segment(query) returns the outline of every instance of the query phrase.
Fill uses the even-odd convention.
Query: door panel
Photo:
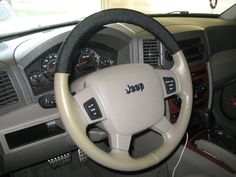
[[[221,107],[224,114],[231,120],[232,120],[236,121],[236,82],[235,82],[230,85],[226,86],[223,90],[221,101]]]

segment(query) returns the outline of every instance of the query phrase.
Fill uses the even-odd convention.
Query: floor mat
[[[11,173],[11,177],[129,177],[167,177],[169,176],[166,164],[159,165],[149,169],[137,172],[120,172],[108,169],[108,168],[103,167],[95,162],[91,160],[88,160],[88,161],[84,163],[80,163],[78,157],[77,152],[73,152],[72,155],[72,159],[71,163],[59,168],[53,169],[51,168],[47,162],[43,163],[24,169],[23,169],[12,174]]]
[[[80,163],[76,152],[75,151],[72,155],[72,160],[70,164],[65,165],[65,166],[54,169],[51,168],[47,162],[42,163],[25,169],[23,169],[12,174],[11,177],[94,177],[94,176],[91,171],[87,166],[86,163]]]
[[[169,177],[169,175],[166,162],[160,165],[157,165],[151,168],[145,170],[132,172],[120,172],[112,170],[102,166],[91,160],[89,161],[88,162],[88,166],[91,171],[93,171],[94,174],[96,174],[96,177]]]

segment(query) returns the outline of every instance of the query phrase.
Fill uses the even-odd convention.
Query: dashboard
[[[1,171],[8,172],[31,165],[77,148],[66,132],[60,119],[56,106],[56,101],[54,97],[53,80],[54,74],[56,70],[58,54],[63,41],[74,27],[70,26],[47,30],[23,36],[19,38],[6,41],[0,43],[0,82],[1,86],[0,101],[0,141],[1,145],[0,152],[3,165]],[[169,52],[161,41],[154,39],[152,35],[141,28],[127,24],[114,24],[106,27],[94,36],[81,48],[76,49],[72,59],[72,69],[70,75],[70,85],[77,79],[84,76],[92,72],[119,64],[136,63],[145,63],[150,65],[157,69],[171,69],[173,66],[173,62]],[[194,104],[193,113],[197,113],[201,109],[211,108],[212,103],[213,85],[219,83],[225,83],[230,79],[226,76],[235,74],[235,69],[231,68],[226,74],[222,73],[218,78],[215,72],[220,67],[212,68],[219,60],[215,59],[216,63],[210,64],[211,57],[218,53],[236,48],[236,43],[222,43],[217,34],[218,29],[225,29],[224,37],[234,36],[236,26],[235,22],[231,22],[215,19],[173,18],[169,17],[156,19],[169,30],[174,36],[184,53],[190,68],[193,82],[194,94]],[[181,101],[176,95],[164,101],[166,102],[167,116],[173,124],[178,120],[178,114],[181,107]],[[195,130],[200,120],[193,114],[190,126],[193,126]],[[22,161],[26,162],[24,164],[20,163]]]

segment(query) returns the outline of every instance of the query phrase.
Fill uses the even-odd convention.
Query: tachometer
[[[98,68],[100,57],[95,50],[94,50],[90,48],[85,48],[81,50],[79,56],[78,61],[77,59],[76,67],[80,73],[81,72],[82,74],[86,74],[97,70]]]
[[[57,61],[58,54],[56,53],[50,53],[52,54],[48,54],[42,61],[41,65],[41,69],[47,79],[48,78],[49,80],[53,80],[53,77],[56,69]]]

